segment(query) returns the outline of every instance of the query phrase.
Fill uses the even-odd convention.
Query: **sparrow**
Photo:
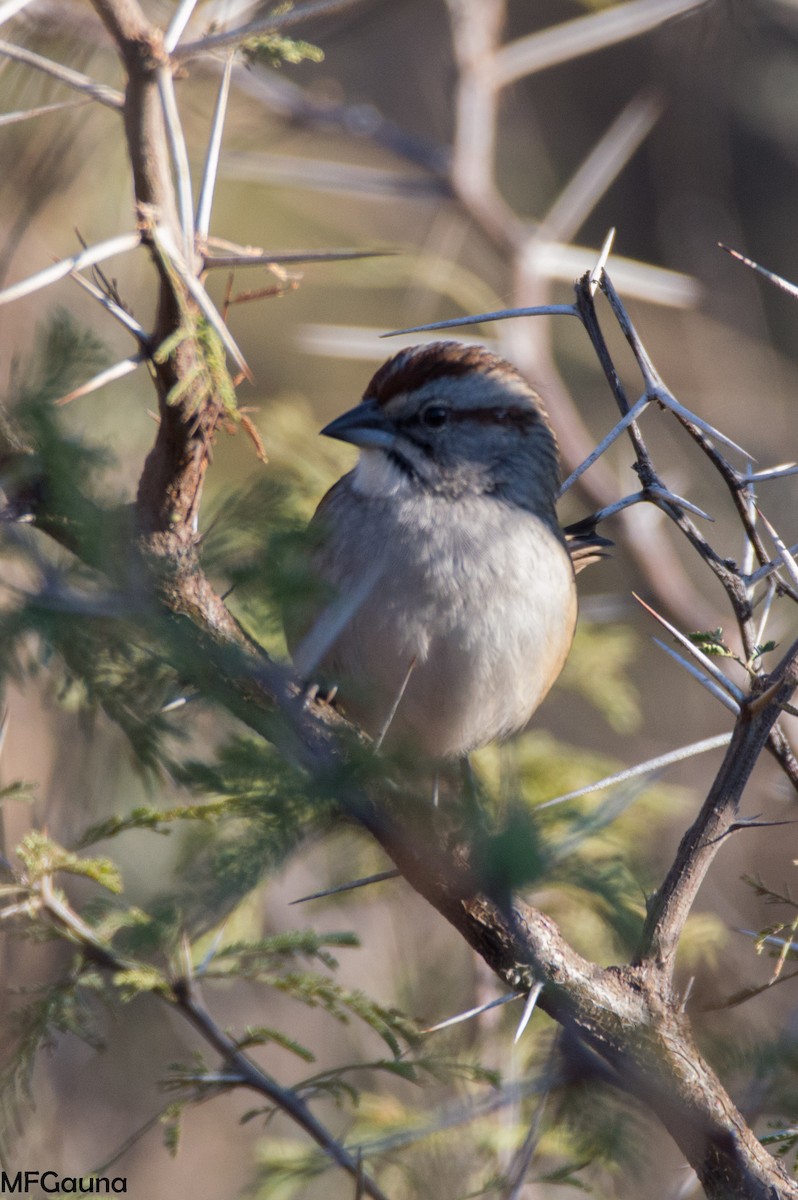
[[[311,600],[311,612],[288,621],[287,637],[295,665],[302,677],[334,681],[344,710],[375,740],[410,746],[416,753],[436,759],[455,758],[524,728],[560,673],[573,639],[577,613],[575,571],[601,555],[608,540],[578,528],[571,552],[555,511],[559,482],[559,457],[555,436],[539,396],[514,366],[482,346],[445,341],[403,349],[383,364],[371,379],[359,404],[323,428],[322,434],[357,446],[359,462],[326,493],[311,522],[311,571],[327,596]]]

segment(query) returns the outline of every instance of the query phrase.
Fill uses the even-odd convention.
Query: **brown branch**
[[[430,887],[428,865],[415,840],[411,856],[384,843],[405,876],[457,929],[500,977],[516,989],[529,986],[530,979],[544,980],[539,1006],[597,1054],[609,1068],[616,1086],[639,1099],[661,1119],[696,1172],[708,1196],[727,1199],[730,1195],[745,1196],[747,1200],[772,1200],[798,1197],[798,1187],[760,1144],[695,1046],[686,1020],[655,973],[640,967],[599,969],[573,953],[549,918],[528,906],[516,906],[511,922],[483,897],[464,898],[445,893],[440,886]]]
[[[681,413],[674,413],[676,419],[689,434],[712,464],[726,485],[736,509],[745,533],[761,566],[766,564],[769,560],[749,510],[744,482],[703,431]],[[606,273],[602,275],[601,288],[606,295],[639,364],[658,386],[664,387],[609,277]],[[753,639],[750,635],[750,606],[746,596],[737,613],[740,623],[740,630],[747,656],[753,652]],[[734,604],[739,593],[737,589],[735,596],[729,596]]]
[[[653,905],[649,932],[652,954],[628,967],[602,969],[573,951],[549,916],[521,902],[509,909],[475,867],[472,833],[450,829],[451,818],[402,793],[396,778],[359,787],[346,769],[348,758],[342,720],[322,705],[304,706],[290,672],[275,666],[246,639],[198,567],[192,548],[170,565],[168,586],[157,580],[158,601],[175,615],[166,622],[172,657],[186,681],[227,708],[299,764],[327,791],[336,778],[341,811],[370,830],[408,881],[439,911],[511,988],[523,992],[542,982],[541,1007],[597,1055],[617,1086],[645,1103],[671,1132],[712,1198],[725,1198],[732,1193],[761,1200],[798,1200],[798,1190],[750,1131],[712,1071],[701,1058],[673,996],[666,971],[681,922],[717,846],[707,846],[705,828],[698,829],[686,853],[687,869],[674,868]],[[795,654],[767,683],[780,681],[763,706],[737,734],[735,745],[746,758],[733,779],[740,792],[798,670]],[[715,791],[722,803],[733,760],[728,756],[728,776],[720,775]],[[731,824],[706,824],[710,836],[723,833]]]
[[[241,1051],[236,1042],[215,1023],[199,998],[196,986],[192,980],[176,980],[173,985],[174,1006],[218,1053],[226,1065],[239,1077],[240,1083],[268,1099],[314,1140],[335,1164],[357,1181],[362,1193],[376,1200],[387,1200],[385,1194],[363,1169],[360,1160],[349,1153],[315,1116],[305,1102],[293,1091],[278,1084]]]
[[[636,457],[636,470],[643,486],[643,496],[665,513],[686,538],[723,586],[735,617],[746,656],[750,658],[754,652],[753,609],[752,600],[744,579],[734,564],[717,553],[681,508],[662,500],[652,489],[663,488],[638,426],[634,422],[628,432]],[[630,405],[606,342],[596,312],[590,274],[586,273],[576,284],[576,305],[622,415],[629,411]],[[746,533],[760,562],[767,562],[767,556],[748,512],[739,476],[701,430],[680,414],[675,417],[700,447],[721,476],[732,497]],[[642,371],[660,381],[646,351],[608,276],[603,274],[600,287],[607,295]],[[787,738],[779,726],[772,724],[767,737],[767,747],[793,786],[798,790],[798,763]],[[688,614],[693,623],[700,622],[702,610],[694,610]],[[660,562],[656,569],[662,574],[665,565]]]
[[[212,442],[224,410],[218,397],[208,393],[201,383],[190,384],[203,357],[190,328],[197,309],[186,289],[160,251],[153,237],[149,239],[160,282],[158,308],[151,344],[154,351],[170,337],[177,342],[164,362],[158,357],[151,359],[159,400],[159,432],[140,479],[136,506],[143,552],[165,561],[187,551],[195,540],[199,505]],[[162,32],[147,20],[137,0],[93,0],[94,6],[116,44],[128,74],[123,112],[126,138],[132,170],[136,208],[146,236],[156,222],[166,226],[179,242],[179,227],[166,130],[157,83],[157,70],[165,61]],[[181,388],[179,402],[172,402],[178,384]]]
[[[756,681],[757,686],[748,703],[741,708],[732,739],[719,771],[697,818],[683,838],[674,861],[661,887],[651,899],[640,950],[636,961],[653,963],[665,979],[672,976],[679,939],[699,888],[724,839],[732,830],[737,819],[740,797],[776,720],[798,685],[798,645],[793,645],[771,675]]]
[[[493,63],[506,15],[506,0],[447,0],[452,30],[452,39],[458,67],[458,83],[456,91],[455,132],[450,175],[455,194],[483,231],[505,253],[515,253],[523,245],[524,235],[523,225],[499,192],[494,179],[495,144],[499,90],[494,79]]]
[[[291,1089],[283,1087],[256,1065],[240,1048],[239,1044],[216,1024],[202,1001],[193,977],[170,980],[170,990],[156,990],[153,994],[181,1014],[219,1055],[226,1067],[236,1078],[234,1083],[251,1089],[271,1102],[315,1141],[334,1163],[360,1182],[364,1193],[374,1200],[386,1200],[385,1194],[363,1170],[361,1165],[314,1115],[304,1100]],[[114,976],[140,966],[121,957],[95,933],[55,890],[50,877],[44,876],[38,888],[37,901],[54,927],[81,949],[86,959]]]
[[[398,779],[358,787],[346,769],[348,757],[342,719],[318,704],[308,708],[299,702],[289,675],[248,650],[234,651],[190,622],[181,623],[186,652],[180,656],[181,674],[277,744],[327,790],[332,779],[347,779],[337,790],[342,812],[369,830],[413,887],[444,916],[505,983],[521,993],[542,982],[541,1007],[599,1057],[616,1086],[649,1106],[672,1134],[711,1197],[724,1200],[732,1193],[760,1200],[798,1200],[798,1189],[755,1137],[692,1041],[689,1025],[673,995],[666,969],[672,961],[672,944],[717,846],[709,846],[701,829],[686,853],[684,874],[674,870],[662,888],[660,905],[652,910],[650,940],[657,936],[656,951],[627,967],[600,968],[574,951],[549,916],[519,901],[511,908],[498,900],[475,864],[471,830],[451,830],[451,820],[411,794],[404,794]],[[737,735],[736,744],[745,766],[733,775],[740,792],[787,690],[798,676],[797,653],[784,666],[780,684],[762,710]],[[721,835],[734,822],[731,814],[727,824],[706,827]],[[722,797],[727,777],[720,775],[716,791]]]

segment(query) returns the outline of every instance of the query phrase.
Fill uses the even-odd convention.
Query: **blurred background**
[[[798,302],[719,249],[726,244],[789,280],[798,280],[798,4],[791,0],[720,0],[699,4],[554,0],[458,3],[441,0],[363,0],[293,31],[324,53],[276,66],[236,63],[210,234],[275,254],[348,248],[391,252],[363,260],[216,272],[208,286],[215,300],[262,293],[229,308],[229,325],[255,376],[238,391],[262,437],[271,465],[262,466],[243,430],[218,438],[203,511],[209,540],[224,540],[230,495],[271,473],[290,481],[297,515],[307,514],[352,457],[315,437],[318,427],[356,401],[379,362],[411,338],[379,341],[384,331],[521,304],[569,303],[573,279],[592,267],[610,227],[617,231],[608,269],[661,375],[682,403],[745,447],[760,470],[795,458]],[[652,508],[601,526],[616,543],[613,558],[580,575],[582,631],[569,667],[518,746],[484,752],[479,765],[488,780],[520,779],[541,800],[731,727],[731,716],[651,642],[658,629],[631,597],[637,591],[686,632],[733,626],[721,589],[695,554]],[[343,953],[339,977],[431,1024],[500,993],[484,967],[401,880],[291,910],[291,899],[386,865],[364,839],[348,830],[305,847],[251,895],[233,919],[249,930],[355,929],[364,948]],[[773,966],[743,933],[779,919],[742,877],[759,876],[775,889],[789,888],[798,842],[792,825],[742,833],[719,855],[687,932],[680,975],[700,1042],[760,1131],[789,1113],[759,1109],[759,1044],[780,1038],[779,1069],[794,1063],[797,1007],[790,982],[731,1010],[716,1008],[740,988],[766,984]],[[72,106],[0,126],[0,287],[133,226],[131,183],[118,114],[79,98]],[[191,1058],[193,1034],[150,998],[109,1015],[104,1053],[64,1036],[39,1061],[11,1162],[80,1174],[110,1159],[165,1103],[157,1085],[169,1062]],[[49,668],[10,687],[2,778],[36,783],[34,804],[7,807],[7,845],[36,823],[67,844],[86,824],[150,799],[173,803],[169,781],[141,777],[122,734],[99,713],[89,719]],[[171,1158],[156,1127],[128,1148],[113,1168],[140,1197],[351,1196],[346,1178],[284,1181],[273,1164],[295,1150],[295,1132],[284,1122],[238,1124],[251,1102],[237,1095],[210,1100],[187,1115],[180,1154]],[[569,472],[618,419],[611,394],[583,329],[568,317],[537,317],[465,329],[519,363],[546,400]],[[626,1112],[612,1131],[570,1109],[542,1147],[541,1175],[563,1161],[598,1195],[661,1198],[690,1195],[690,1176],[665,1134]],[[659,881],[721,761],[717,750],[671,768],[589,847],[594,863],[627,859],[641,901]],[[505,1113],[420,1142],[380,1178],[392,1196],[472,1195],[526,1129]],[[154,398],[145,368],[63,407],[65,428],[109,450],[108,498],[131,501],[153,433]],[[119,62],[90,4],[33,2],[2,28],[4,38],[121,88]],[[130,340],[73,281],[0,308],[0,368],[6,392],[37,350],[37,328],[60,306],[104,341],[111,364],[133,353]],[[667,414],[648,411],[641,427],[667,485],[716,518],[706,537],[726,557],[743,556],[742,531],[719,479]],[[208,997],[221,1025],[284,1024],[327,1064],[375,1054],[366,1032],[297,1009],[275,993],[241,982]],[[513,1078],[544,1059],[553,1034],[542,1014],[512,1053],[517,1005],[450,1032],[451,1055],[476,1056]],[[333,1128],[373,1137],[401,1128],[415,1105],[429,1118],[466,1092],[370,1084],[358,1113],[328,1111]],[[597,901],[559,883],[530,892],[586,954],[608,963],[627,954]],[[130,896],[145,905],[175,870],[191,874],[191,843],[136,832],[114,846]],[[176,88],[197,184],[225,54],[186,60]],[[623,438],[562,500],[565,523],[638,489]],[[77,99],[61,83],[8,58],[0,59],[0,102],[6,114]],[[156,276],[142,250],[103,265],[142,324],[152,321]],[[794,822],[795,801],[775,764],[764,756],[745,796],[745,815]],[[11,988],[33,986],[67,961],[60,952],[12,942],[4,966]],[[788,545],[795,543],[796,475],[761,484],[759,502]],[[237,24],[260,10],[231,1],[198,6],[184,41],[201,36],[211,19]],[[508,81],[479,133],[480,74],[491,61]],[[606,332],[631,398],[643,391],[638,373],[604,306]],[[775,605],[767,635],[785,645],[795,636],[795,616],[785,601]],[[210,717],[186,730],[194,752],[217,733]],[[294,1060],[272,1049],[266,1066],[290,1081]],[[530,1184],[524,1196],[564,1195],[568,1181]],[[150,2],[147,15],[166,25],[174,6]],[[257,629],[277,653],[285,653],[276,626]]]

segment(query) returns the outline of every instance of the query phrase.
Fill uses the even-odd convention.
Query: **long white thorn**
[[[748,577],[754,569],[755,553],[754,539],[746,532],[744,540],[743,555],[740,569],[743,576]],[[745,503],[747,516],[751,526],[755,527],[757,515],[755,501],[755,493],[751,481],[747,477],[743,497]],[[750,584],[746,588],[746,592],[750,600],[753,590]],[[753,464],[747,463],[746,471],[750,473]]]
[[[87,248],[69,258],[61,260],[49,267],[7,288],[0,292],[0,305],[16,301],[65,277],[71,273],[100,262],[115,255],[127,252],[139,246],[141,242],[141,233],[121,235]]]
[[[629,495],[599,510],[594,514],[593,518],[596,524],[598,524],[618,512],[622,511],[626,508],[645,501],[645,497],[644,492],[640,491]]]
[[[91,103],[91,97],[67,101],[45,105],[34,108],[7,113],[0,116],[0,128],[57,112],[81,107]]]
[[[72,279],[91,295],[121,324],[126,328],[139,343],[144,344],[149,341],[149,334],[139,322],[119,304],[106,294],[96,283],[86,278],[76,271],[70,273]]]
[[[0,4],[0,25],[5,23],[25,7],[32,0],[5,0],[5,3]]]
[[[579,313],[574,305],[544,305],[524,308],[507,309],[441,321],[404,329],[398,329],[379,335],[386,338],[413,333],[460,327],[503,320],[509,318],[542,315],[567,315],[579,317]]]
[[[183,241],[183,258],[193,273],[195,256],[194,217],[191,178],[188,154],[176,100],[172,70],[168,64],[157,69],[157,80],[174,172],[178,203],[178,211]]]
[[[564,495],[576,481],[618,438],[643,412],[650,402],[650,397],[645,393],[620,420],[587,457],[571,474],[560,487],[559,496]]]
[[[763,606],[759,625],[756,636],[756,645],[762,645],[774,598],[776,594],[776,584],[770,579],[767,586],[767,591],[763,602]]]
[[[668,503],[686,510],[710,522],[714,522],[714,518],[699,507],[686,499],[659,486],[653,486],[648,489],[648,494],[656,497]]]
[[[740,710],[740,705],[712,679],[701,671],[692,663],[659,639],[654,637],[653,641],[657,645],[692,675],[698,682],[727,708],[736,715]]]
[[[385,568],[374,560],[369,569],[350,594],[336,598],[325,608],[293,654],[294,668],[303,679],[310,680],[328,651],[340,634],[348,625],[370,594]]]
[[[589,286],[591,295],[594,295],[604,273],[605,268],[615,240],[616,231],[613,226],[609,231],[602,246],[598,259],[590,274]]]
[[[206,318],[220,338],[232,358],[248,378],[252,378],[251,372],[240,350],[203,286],[197,278],[187,266],[169,230],[159,226],[153,235],[159,242],[170,263]]]
[[[463,1012],[420,1031],[424,1034],[431,1034],[465,1021],[474,1018],[491,1009],[521,999],[523,994],[514,992]]]
[[[170,55],[175,48],[190,19],[198,0],[181,0],[164,36],[164,49]]]
[[[660,385],[654,388],[651,398],[659,401],[667,408],[697,427],[708,436],[721,442],[750,460],[754,457],[737,443],[680,403],[667,388]]]
[[[527,996],[525,1006],[512,1043],[516,1045],[520,1040],[534,1012],[538,999],[543,987],[543,983],[538,981],[533,984]]]
[[[415,668],[417,659],[414,654],[410,661],[406,672],[398,691],[377,738],[374,746],[379,750],[386,736],[395,717],[404,695],[412,674]],[[436,783],[436,797],[437,795],[437,781]],[[435,801],[435,806],[437,806],[437,797]]]
[[[751,573],[747,580],[748,586],[753,585],[769,577],[779,570],[783,564],[778,558],[773,561],[766,563],[755,571]],[[790,555],[798,553],[798,542],[789,548]]]
[[[773,479],[783,478],[798,473],[798,464],[791,462],[778,465],[774,467],[754,472],[749,471],[743,477],[743,482],[748,483],[767,481]]]
[[[119,362],[100,372],[87,382],[75,388],[55,401],[56,406],[64,406],[74,400],[91,393],[110,383],[133,373],[143,360],[143,355],[138,354]]]
[[[798,286],[766,268],[723,243],[717,244],[730,255],[765,278],[780,289],[786,292],[794,298],[798,298]]]
[[[229,93],[233,59],[232,53],[227,58],[216,102],[197,208],[196,230],[201,246],[206,241],[209,231],[210,219],[218,170],[223,131]]]
[[[794,586],[798,589],[798,566],[793,555],[783,541],[773,525],[759,509],[758,511],[760,516],[777,549],[779,559],[786,570]]]
[[[645,774],[651,774],[683,760],[722,747],[730,742],[732,734],[727,733],[699,741],[625,769],[604,778],[596,782],[557,797],[537,806],[535,811],[540,811],[596,792]]]
[[[38,70],[56,79],[67,86],[88,95],[104,105],[118,110],[124,105],[124,95],[115,89],[98,83],[88,76],[12,43],[0,39],[0,54]]]
[[[746,698],[743,691],[721,671],[708,655],[660,614],[633,592],[633,597],[642,608],[647,612],[664,628],[703,666],[706,671],[740,703]]]
[[[289,902],[290,906],[308,902],[359,889],[378,883],[401,877],[401,873],[397,868],[388,870],[354,880],[303,896]]]

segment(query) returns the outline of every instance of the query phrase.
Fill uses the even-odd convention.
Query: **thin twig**
[[[362,1173],[358,1160],[319,1122],[307,1105],[292,1089],[284,1088],[258,1068],[238,1047],[235,1041],[218,1027],[198,998],[195,986],[178,986],[174,986],[175,1005],[241,1079],[242,1084],[265,1096],[284,1112],[319,1145],[330,1159],[354,1178],[362,1177],[362,1185],[366,1194],[376,1200],[387,1200],[384,1193],[371,1178]]]
[[[80,286],[97,300],[143,347],[149,343],[150,336],[146,329],[114,299],[93,281],[86,278],[77,271],[73,270],[70,275]]]
[[[231,269],[277,265],[298,265],[329,262],[348,261],[389,256],[397,253],[392,250],[365,250],[344,249],[328,251],[312,251],[280,252],[272,254],[262,252],[242,253],[224,255],[216,254],[206,254],[203,259],[203,266],[206,270],[222,268]]]
[[[316,3],[308,3],[285,12],[262,18],[231,30],[212,34],[196,41],[176,46],[172,56],[179,60],[222,49],[239,47],[253,37],[278,31],[319,16],[331,15],[350,7],[361,0],[316,0]]]
[[[122,108],[124,101],[122,93],[106,85],[98,83],[86,75],[33,52],[0,39],[0,54],[47,74],[69,87],[86,94],[103,105],[117,110]]]
[[[753,714],[746,705],[740,711],[728,751],[698,816],[683,838],[677,855],[661,887],[649,903],[647,918],[637,962],[648,962],[667,977],[672,975],[676,951],[683,928],[702,882],[726,834],[737,819],[739,800],[754,764],[767,743],[783,702],[789,700],[798,682],[798,643],[794,643],[765,682],[769,702]]]
[[[282,1087],[244,1054],[237,1043],[215,1023],[199,997],[190,968],[185,977],[174,981],[169,992],[158,991],[154,993],[184,1016],[220,1056],[229,1071],[224,1074],[225,1083],[232,1080],[261,1094],[283,1111],[320,1146],[333,1162],[354,1177],[358,1176],[359,1168],[356,1160],[313,1114],[305,1102],[291,1089]],[[45,910],[68,938],[83,947],[97,965],[116,974],[136,965],[119,957],[68,904],[55,889],[49,876],[44,876],[39,885],[41,902]],[[386,1200],[384,1193],[368,1176],[362,1176],[365,1193],[375,1200]]]

